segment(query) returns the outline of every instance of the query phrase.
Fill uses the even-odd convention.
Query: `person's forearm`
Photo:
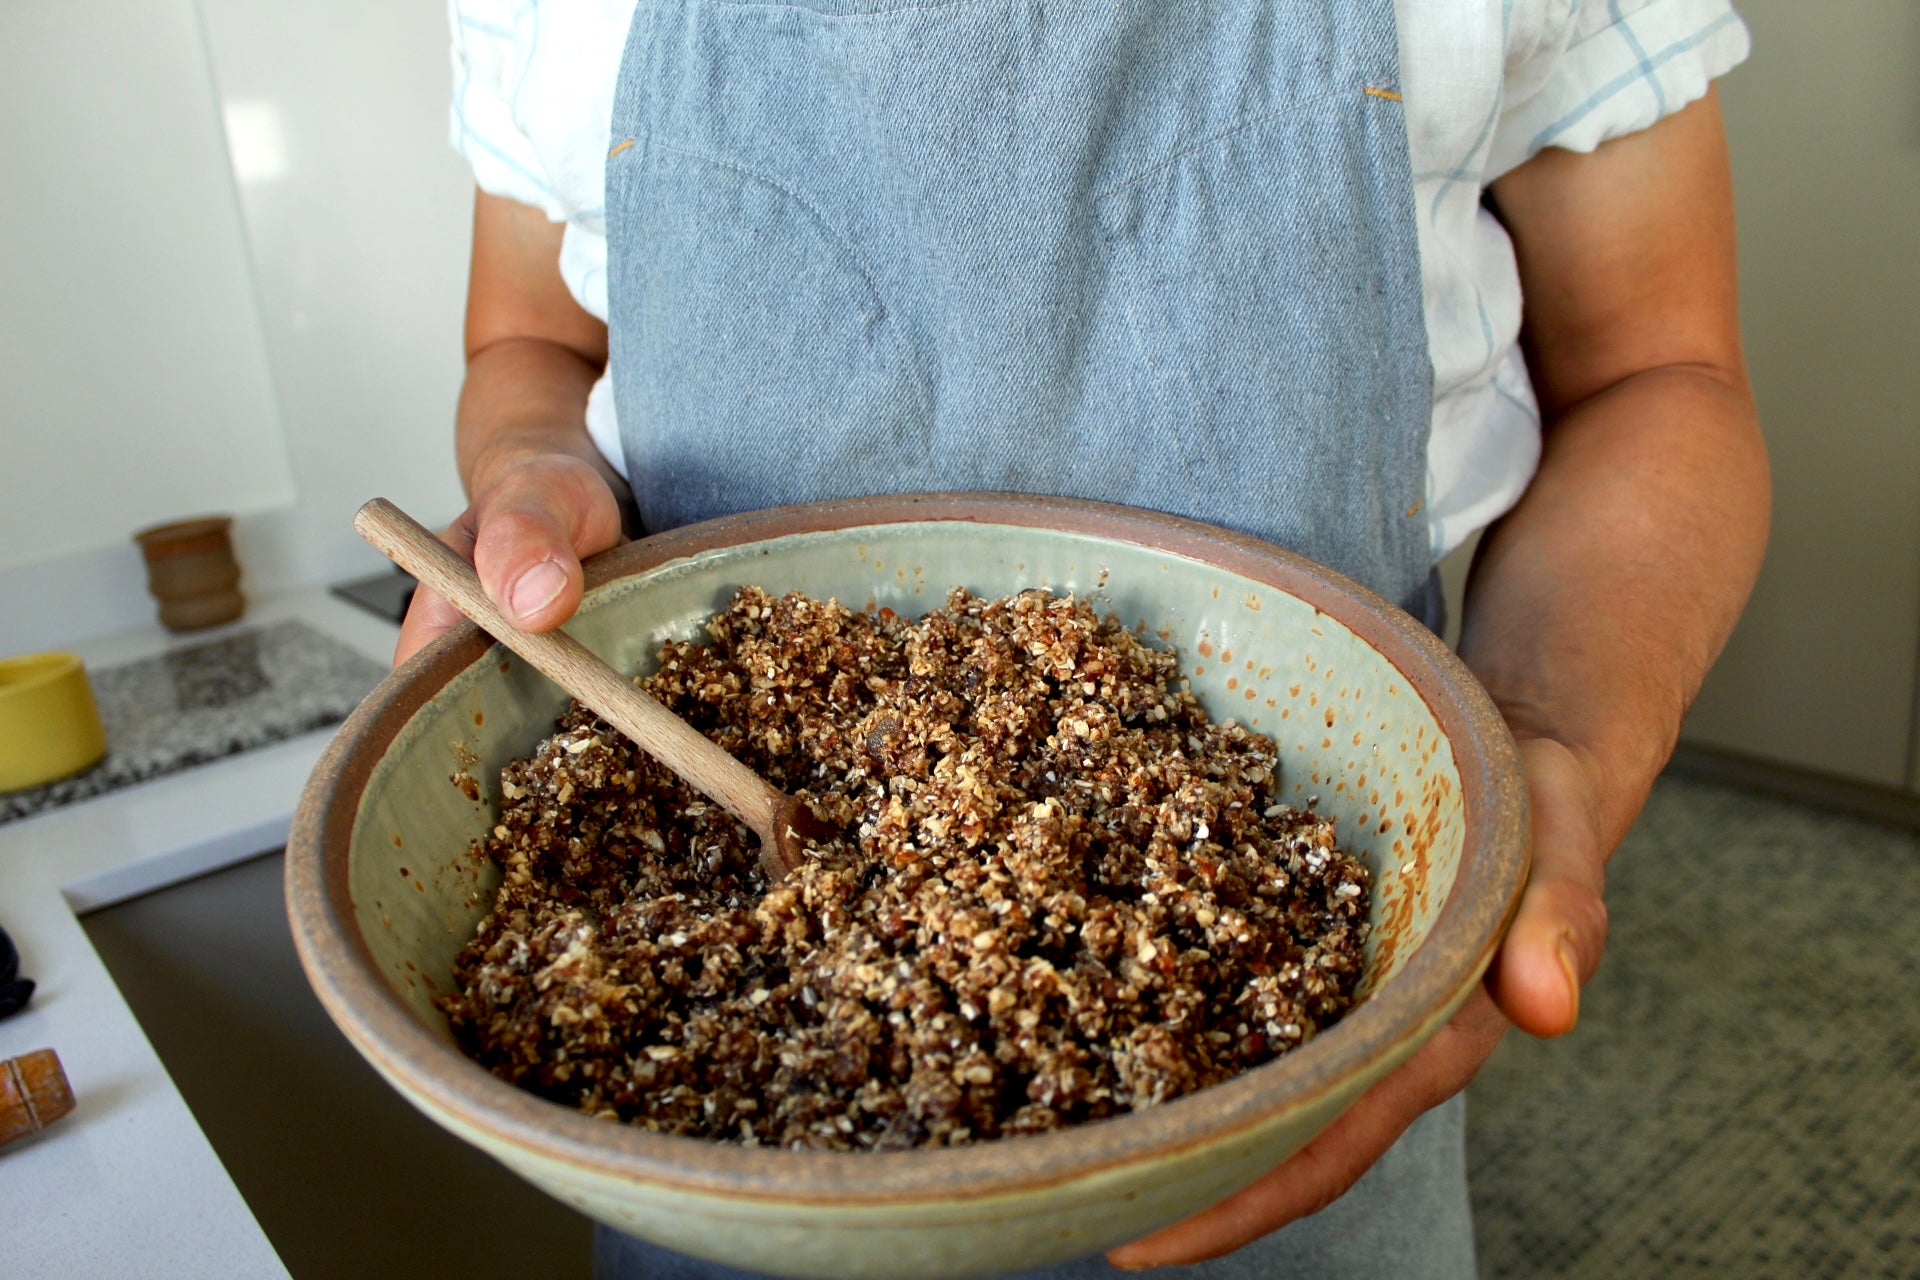
[[[470,498],[489,486],[504,468],[516,466],[531,455],[565,455],[584,461],[600,473],[623,502],[628,494],[625,478],[616,473],[589,437],[584,422],[588,396],[601,371],[594,363],[565,345],[536,338],[516,337],[501,339],[471,354],[456,417],[456,455],[461,480]]]
[[[537,209],[477,190],[464,341],[468,369],[456,413],[456,460],[469,505],[440,535],[447,544],[472,561],[489,596],[525,631],[549,631],[571,616],[585,589],[582,559],[607,550],[635,525],[628,483],[603,458],[586,430],[586,406],[607,359],[606,326],[574,299],[557,266],[566,229]],[[429,589],[416,592],[395,651],[399,663],[461,620],[457,610]]]
[[[1595,815],[1603,849],[1611,850],[1631,823],[1674,746],[1682,717],[1745,604],[1764,549],[1769,511],[1769,472],[1751,398],[1740,373],[1715,368],[1680,366],[1642,372],[1571,406],[1548,427],[1540,471],[1519,505],[1484,537],[1470,577],[1459,649],[1521,738],[1543,735],[1567,745],[1593,777],[1600,809]]]

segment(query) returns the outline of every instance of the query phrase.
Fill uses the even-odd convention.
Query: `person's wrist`
[[[477,502],[486,494],[510,482],[523,482],[542,473],[566,473],[581,469],[597,471],[591,462],[574,451],[544,438],[514,436],[497,440],[470,456],[464,477],[467,494]]]
[[[1566,754],[1585,783],[1593,805],[1592,817],[1605,849],[1610,853],[1637,816],[1659,774],[1674,749],[1675,735],[1664,723],[1649,718],[1618,717],[1590,732],[1582,732],[1577,725],[1543,719],[1534,711],[1506,717],[1516,743],[1549,742]]]
[[[1611,664],[1573,663],[1564,652],[1532,650],[1533,660],[1522,658],[1513,648],[1482,643],[1463,649],[1463,657],[1487,690],[1516,742],[1546,740],[1564,748],[1598,802],[1598,821],[1609,851],[1630,825],[1674,748],[1685,700],[1669,680],[1625,654]]]

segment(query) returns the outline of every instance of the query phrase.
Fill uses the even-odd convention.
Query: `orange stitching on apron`
[[[1397,102],[1402,101],[1402,95],[1397,92],[1371,86],[1366,86],[1363,90],[1365,94]]]
[[[636,144],[634,138],[628,138],[611,149],[608,155],[609,159],[615,157]]]

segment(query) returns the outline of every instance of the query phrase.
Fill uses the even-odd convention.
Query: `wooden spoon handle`
[[[769,844],[775,839],[775,815],[788,797],[678,717],[563,630],[536,634],[515,628],[487,595],[472,566],[391,502],[376,497],[361,508],[353,521],[357,532],[404,569],[459,608],[461,612],[675,772],[698,791],[721,804]]]

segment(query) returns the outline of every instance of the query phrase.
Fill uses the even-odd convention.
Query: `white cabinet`
[[[215,510],[247,515],[291,506],[296,494],[258,319],[241,216],[230,180],[220,114],[192,0],[17,0],[0,10],[0,275],[0,571],[111,546],[135,559],[128,537],[139,526]]]
[[[254,599],[377,570],[383,562],[350,529],[354,509],[379,493],[432,522],[450,520],[464,504],[453,460],[452,415],[463,372],[461,330],[473,187],[469,169],[446,143],[450,81],[444,0],[16,0],[0,6],[0,654],[55,647],[145,626],[154,615],[131,534],[139,525],[216,509],[234,513],[244,590]]]

